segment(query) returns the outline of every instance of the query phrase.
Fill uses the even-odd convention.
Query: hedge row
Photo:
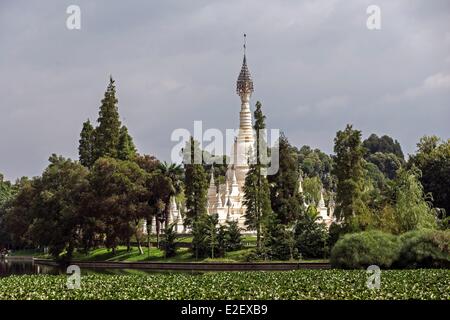
[[[381,268],[450,268],[450,231],[432,230],[424,229],[426,230],[417,230],[408,232],[400,236],[396,236],[378,231],[368,231],[344,235],[336,244],[332,249],[330,260],[333,267],[348,269],[354,269],[365,268],[370,265],[377,265]]]

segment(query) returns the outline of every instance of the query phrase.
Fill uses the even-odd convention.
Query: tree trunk
[[[150,242],[151,237],[152,223],[152,219],[150,219],[150,224],[148,220],[147,221],[146,228],[147,226],[147,242],[148,252],[148,256],[150,255],[151,241]]]
[[[170,196],[169,199],[165,206],[164,217],[164,230],[166,230],[168,226],[168,220],[170,212]]]
[[[155,219],[156,221],[156,232],[157,244],[157,248],[160,248],[159,240],[160,228],[160,223],[159,219]]]
[[[137,226],[136,230],[136,234],[135,234],[138,246],[139,254],[142,255],[144,254],[144,252],[141,245],[140,237],[138,235]]]
[[[257,250],[259,251],[261,248],[261,225],[259,219],[258,219],[257,223],[257,227],[255,228],[257,228],[256,233],[257,231]]]
[[[73,242],[70,242],[68,247],[67,250],[66,258],[67,256],[67,261],[71,261],[73,255],[74,247],[72,243]]]

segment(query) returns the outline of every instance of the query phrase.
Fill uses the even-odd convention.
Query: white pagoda
[[[242,66],[237,80],[236,91],[240,98],[241,103],[239,120],[239,129],[232,148],[230,158],[225,177],[225,183],[216,186],[213,173],[211,173],[208,191],[207,214],[218,214],[219,224],[224,224],[228,221],[237,221],[240,228],[246,233],[254,233],[254,231],[246,231],[245,220],[244,215],[247,207],[243,204],[244,196],[244,187],[246,175],[249,170],[248,160],[251,155],[255,139],[253,131],[252,120],[252,114],[250,108],[250,98],[254,90],[253,82],[247,64],[245,51]],[[190,229],[184,227],[183,215],[180,208],[176,203],[174,199],[172,199],[169,219],[169,223],[176,222],[175,229],[177,233],[183,233],[190,232]],[[328,227],[333,220],[331,215],[325,205],[322,192],[321,197],[317,210]],[[299,186],[299,191],[303,193],[301,180]],[[153,221],[152,225],[154,230],[155,221]]]

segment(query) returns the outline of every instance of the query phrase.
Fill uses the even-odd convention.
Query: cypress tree
[[[285,225],[292,224],[303,213],[302,198],[298,190],[299,186],[299,173],[297,153],[291,145],[283,133],[278,141],[279,155],[279,169],[277,173],[268,177],[270,185],[270,193],[272,208],[278,221]]]
[[[196,159],[201,159],[201,151],[196,141],[191,137],[184,150],[183,151],[183,159],[185,170],[185,190],[187,215],[186,224],[188,225],[192,225],[193,221],[199,217],[206,214],[207,210],[207,192],[208,184],[207,175],[202,163],[196,163]]]
[[[95,160],[101,157],[108,157],[117,158],[121,124],[119,117],[116,94],[115,82],[111,76],[110,81],[101,104],[98,121],[99,124],[95,131]]]
[[[83,123],[83,127],[80,134],[79,147],[79,160],[82,165],[89,168],[93,165],[94,159],[94,137],[95,131],[89,119]]]
[[[335,164],[333,172],[337,179],[337,188],[335,216],[339,219],[343,219],[346,223],[350,222],[351,218],[361,212],[363,204],[361,200],[363,184],[363,159],[364,149],[361,140],[361,132],[353,129],[351,125],[347,125],[344,131],[338,131],[335,140],[334,151],[336,154],[334,158]]]
[[[265,217],[271,213],[270,194],[268,182],[265,173],[267,169],[267,161],[260,161],[265,152],[261,152],[265,149],[267,150],[267,144],[264,139],[265,119],[261,109],[262,105],[258,100],[254,114],[255,120],[254,129],[256,134],[254,148],[254,152],[253,156],[256,158],[249,167],[249,170],[246,176],[244,188],[244,205],[246,206],[245,221],[247,228],[251,230],[256,230],[257,234],[257,248],[261,249],[261,233]]]
[[[134,159],[137,153],[137,150],[134,144],[132,137],[129,135],[128,130],[126,126],[122,126],[120,130],[119,140],[117,154],[118,159],[123,160],[130,160]]]

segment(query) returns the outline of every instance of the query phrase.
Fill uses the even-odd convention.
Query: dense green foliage
[[[319,177],[323,185],[326,189],[330,190],[334,188],[334,183],[332,174],[333,163],[333,159],[328,155],[324,153],[318,149],[313,149],[309,146],[306,145],[301,147],[298,151],[298,159],[301,171],[306,177],[310,178]]]
[[[397,260],[397,266],[402,267],[414,268],[421,267],[433,267],[450,268],[450,231],[425,230],[427,229],[413,231],[403,234],[400,238],[402,245],[399,256]]]
[[[160,300],[190,300],[221,299],[225,300],[244,299],[270,300],[275,299],[287,300],[320,299],[420,299],[450,299],[450,270],[382,270],[380,290],[375,290],[366,288],[367,276],[366,271],[330,270],[300,270],[287,272],[228,272],[193,275],[180,273],[133,275],[92,275],[82,276],[80,290],[66,290],[67,276],[15,276],[0,278],[0,299],[105,299],[114,300],[118,299],[135,300],[139,299]]]
[[[336,154],[334,158],[335,165],[333,168],[333,172],[337,179],[337,184],[336,207],[335,214],[338,220],[344,220],[345,224],[350,224],[353,217],[365,214],[365,206],[362,200],[363,184],[363,165],[362,158],[364,151],[361,141],[361,132],[353,129],[351,125],[347,125],[344,131],[338,131],[335,140],[334,150]]]
[[[399,142],[396,139],[395,141],[390,137],[386,135],[379,137],[375,134],[371,134],[363,143],[363,146],[366,150],[368,155],[379,153],[388,154],[393,154],[398,158],[402,160],[404,159],[404,155]]]
[[[90,180],[92,197],[95,199],[95,204],[91,209],[95,216],[103,222],[104,226],[103,231],[106,236],[105,246],[114,249],[120,242],[129,244],[133,235],[140,248],[141,238],[140,232],[141,228],[140,222],[144,219],[150,217],[150,208],[148,205],[149,191],[146,186],[149,178],[148,174],[135,163],[128,161],[123,161],[110,158],[100,158],[94,165],[91,171],[91,178]]]
[[[185,186],[186,208],[187,209],[185,221],[187,225],[192,225],[192,224],[196,218],[205,214],[207,209],[207,192],[208,184],[207,175],[202,163],[202,152],[199,147],[197,142],[191,137],[189,142],[186,143],[186,146],[183,150],[183,159],[185,174]]]
[[[165,257],[172,257],[176,255],[176,246],[177,242],[176,240],[177,236],[174,229],[174,225],[173,223],[168,225],[167,226],[164,231],[164,239],[162,245],[165,255]]]
[[[267,224],[267,218],[272,212],[269,185],[266,175],[268,162],[267,151],[268,147],[264,135],[266,127],[265,124],[265,117],[262,112],[262,106],[260,102],[257,102],[256,109],[254,113],[255,121],[253,128],[256,134],[254,146],[254,155],[255,159],[250,159],[252,160],[247,173],[243,190],[244,192],[244,198],[243,203],[246,207],[245,218],[245,224],[249,230],[255,230],[257,234],[257,248],[261,250],[261,239],[262,233]]]
[[[94,147],[95,149],[95,130],[91,123],[89,119],[83,123],[83,127],[80,134],[79,147],[78,149],[79,153],[79,160],[82,165],[89,168],[94,164],[95,160]]]
[[[89,191],[88,170],[78,163],[53,154],[49,159],[50,164],[45,170],[42,176],[32,180],[22,179],[18,184],[18,194],[9,202],[2,215],[2,224],[8,232],[13,245],[26,247],[30,243],[37,244],[48,247],[51,254],[58,256],[60,252],[65,251],[70,255],[79,243],[79,231],[86,219],[85,200]]]
[[[295,235],[296,247],[301,257],[309,259],[314,258],[322,258],[327,256],[329,250],[328,245],[328,239],[329,237],[327,228],[320,220],[319,216],[315,207],[309,207],[307,213],[303,219],[299,219],[295,227]]]
[[[335,245],[331,251],[330,262],[334,267],[350,269],[365,268],[371,265],[377,265],[381,268],[390,268],[392,264],[396,261],[400,248],[400,244],[398,240],[395,236],[378,231],[370,231],[366,232],[363,232],[344,235]]]
[[[232,251],[240,250],[243,246],[243,238],[241,233],[242,229],[238,226],[238,222],[236,221],[228,221],[226,225],[220,227],[225,230],[224,231],[224,242],[223,246],[225,250],[225,252]]]
[[[422,186],[418,180],[418,173],[413,170],[409,171],[400,171],[395,188],[395,203],[394,208],[397,230],[400,233],[421,228],[432,228],[436,226],[436,221],[434,212],[427,201],[426,202]]]
[[[449,185],[450,177],[450,138],[446,141],[441,141],[438,137],[434,136],[429,137],[425,136],[420,141],[417,146],[418,148],[417,153],[410,158],[409,165],[413,165],[420,169],[422,173],[420,180],[426,193],[430,193],[432,197],[432,202],[436,208],[440,208],[444,209],[440,213],[440,217],[444,219],[450,216],[450,189]],[[447,222],[446,227],[450,226]]]
[[[380,171],[384,174],[386,178],[390,179],[394,179],[396,177],[396,173],[402,166],[402,160],[395,155],[391,153],[386,153],[376,152],[378,153],[371,154],[367,156],[366,160],[371,163],[375,164]]]
[[[322,184],[318,176],[314,176],[316,177],[308,177],[304,178],[303,183],[303,193],[304,199],[306,203],[311,204],[313,203],[316,204],[319,202],[320,198],[320,193],[322,189]]]
[[[302,212],[303,208],[302,204],[303,202],[301,195],[299,192],[299,178],[300,174],[298,166],[298,157],[296,151],[289,142],[286,136],[282,134],[278,142],[279,154],[279,169],[276,174],[268,176],[268,178],[270,185],[270,196],[272,209],[280,223],[284,225],[293,224]]]
[[[116,94],[115,81],[111,78],[100,107],[99,116],[97,121],[99,125],[95,130],[94,160],[103,157],[108,157],[117,158],[121,124],[119,117]]]
[[[419,181],[420,172],[414,169],[408,170],[402,169],[397,172],[397,177],[386,186],[387,196],[380,201],[379,209],[374,208],[374,212],[368,217],[367,222],[368,227],[377,229],[394,234],[400,234],[412,230],[422,228],[435,228],[437,224],[436,210],[431,207],[426,195],[424,194],[422,186]]]
[[[304,146],[298,149],[290,144],[284,133],[276,144],[278,151],[268,148],[264,132],[266,125],[261,103],[257,102],[254,114],[256,137],[254,149],[244,187],[245,222],[247,229],[257,231],[255,259],[274,259],[321,258],[326,256],[340,237],[345,236],[334,248],[340,258],[337,264],[345,267],[360,266],[378,259],[385,267],[392,264],[391,236],[373,231],[368,233],[346,234],[370,230],[377,230],[402,237],[409,246],[402,253],[406,265],[431,266],[447,263],[441,254],[448,238],[432,233],[410,233],[423,228],[444,229],[449,227],[450,140],[442,141],[437,137],[424,137],[419,141],[417,153],[411,156],[406,165],[400,143],[388,136],[372,134],[362,142],[361,132],[348,125],[343,131],[338,131],[334,140],[334,155],[330,156],[317,149]],[[158,161],[155,157],[139,154],[127,127],[121,124],[114,80],[111,78],[102,100],[96,127],[88,120],[83,124],[79,142],[79,162],[52,155],[48,166],[40,177],[19,179],[15,184],[5,181],[0,174],[0,248],[47,248],[56,259],[63,255],[69,258],[74,251],[85,251],[104,246],[114,251],[119,245],[126,245],[131,251],[131,243],[136,241],[142,255],[143,228],[145,220],[149,232],[155,222],[157,247],[165,250],[168,257],[175,254],[175,231],[169,226],[171,205],[177,203],[186,227],[192,227],[193,255],[199,257],[222,257],[228,252],[242,247],[241,231],[236,222],[229,221],[227,225],[219,226],[217,216],[207,214],[208,171],[214,173],[214,185],[223,183],[228,165],[224,163],[211,164],[212,155],[200,149],[200,144],[191,137],[183,151],[183,166]],[[328,231],[320,221],[317,205],[322,198],[336,219]],[[266,153],[279,154],[279,171],[266,177],[267,170]],[[160,242],[160,233],[165,233],[162,248]],[[147,234],[147,245],[149,248],[152,235]],[[217,162],[227,156],[214,157]],[[299,187],[303,178],[303,188]]]
[[[119,140],[117,148],[117,158],[121,160],[133,160],[137,154],[137,150],[134,144],[133,139],[129,134],[126,126],[122,126],[119,133]]]
[[[4,221],[6,215],[6,211],[7,203],[13,200],[17,191],[17,186],[12,185],[9,181],[4,180],[4,176],[0,173],[0,249],[2,245],[9,245],[11,242],[11,235],[10,231],[5,224]]]
[[[158,182],[165,184],[163,186],[160,184],[157,186],[152,186],[155,188],[160,188],[160,195],[159,199],[164,202],[164,213],[162,217],[157,222],[164,222],[166,228],[169,220],[171,201],[180,194],[182,190],[183,170],[181,166],[173,163],[170,164],[164,161],[158,165],[158,170],[153,174],[164,178]]]
[[[405,268],[429,267],[446,268],[450,268],[450,232],[427,229],[416,230],[405,233],[400,236],[396,236],[378,231],[369,231],[351,234],[347,234],[340,239],[332,249],[330,261],[334,267],[352,269],[365,268],[370,265],[377,265],[382,268],[398,267]]]
[[[238,250],[242,248],[242,240],[241,231],[236,222],[232,221],[227,221],[226,225],[218,226],[218,214],[208,215],[204,214],[196,218],[193,223],[192,232],[193,237],[192,242],[192,252],[196,259],[208,257],[212,258],[219,257],[223,257],[227,251]]]

